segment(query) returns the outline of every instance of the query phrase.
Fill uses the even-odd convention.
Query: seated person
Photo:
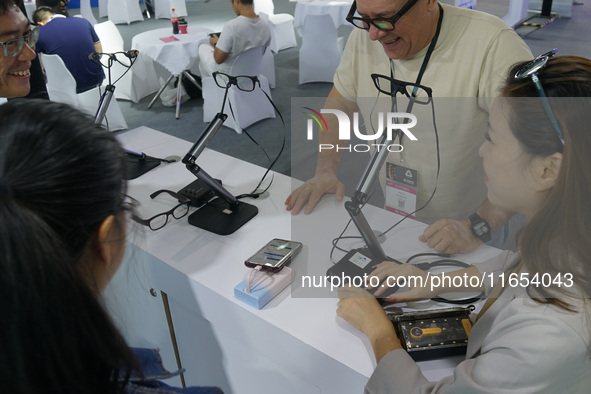
[[[33,15],[33,20],[40,28],[39,40],[36,47],[37,53],[56,54],[60,56],[76,81],[77,87],[77,93],[81,93],[100,85],[104,78],[104,73],[100,64],[95,60],[88,58],[91,53],[102,52],[102,47],[99,39],[92,25],[85,18],[69,17],[55,13],[48,7],[39,7]]]
[[[221,35],[213,34],[209,40],[209,44],[202,44],[199,48],[199,69],[202,78],[211,76],[213,72],[218,71],[230,74],[230,70],[234,61],[239,54],[249,49],[262,46],[267,47],[270,43],[270,30],[267,22],[254,13],[253,0],[232,0],[231,5],[237,17],[225,23]]]
[[[466,359],[455,368],[453,375],[436,382],[428,382],[417,365],[401,347],[392,324],[374,297],[361,288],[341,288],[337,314],[368,336],[378,364],[365,389],[367,393],[588,393],[591,385],[591,327],[589,323],[591,288],[591,228],[588,223],[591,218],[591,156],[588,149],[591,144],[590,122],[591,76],[591,60],[575,56],[560,56],[552,58],[547,55],[531,62],[520,63],[511,70],[505,85],[492,107],[486,139],[479,152],[483,160],[490,203],[522,214],[529,220],[519,236],[519,253],[506,252],[484,264],[453,272],[457,276],[494,278],[502,271],[505,279],[492,287],[485,281],[489,295],[469,335]],[[373,273],[378,277],[416,275],[426,277],[427,273],[408,264],[398,265],[385,261]],[[430,298],[436,294],[463,289],[440,288],[433,290],[419,286],[395,296],[397,300]],[[549,105],[539,97],[544,92],[548,99]],[[519,285],[508,278],[519,278]]]
[[[0,40],[3,44],[0,48],[0,103],[4,102],[6,98],[21,97],[26,96],[30,90],[30,74],[31,62],[36,57],[34,49],[37,36],[37,32],[33,32],[27,18],[22,12],[13,0],[0,0]],[[22,46],[18,45],[21,38],[23,41]]]
[[[152,349],[130,349],[112,321],[101,300],[101,294],[122,262],[126,243],[126,214],[131,209],[125,204],[126,182],[126,158],[120,145],[113,135],[93,122],[92,118],[64,104],[38,99],[16,99],[0,106],[2,125],[0,141],[0,308],[8,317],[0,326],[2,349],[0,353],[2,392],[35,394],[50,393],[220,393],[221,389],[214,387],[173,388],[157,380],[176,375],[163,370],[158,353]]]

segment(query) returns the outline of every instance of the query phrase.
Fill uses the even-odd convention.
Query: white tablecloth
[[[335,25],[337,28],[341,25],[347,23],[345,19],[351,7],[352,0],[300,0],[296,3],[294,18],[294,27],[297,33],[301,36],[304,23],[305,16],[310,14],[314,15],[327,14],[331,15]]]
[[[137,49],[140,53],[141,59],[138,59],[136,72],[141,73],[141,62],[145,62],[148,58],[159,63],[167,69],[172,75],[177,76],[184,70],[188,70],[198,57],[198,48],[201,43],[207,42],[209,33],[214,32],[210,29],[189,25],[187,34],[172,34],[172,27],[163,28],[144,32],[137,35],[132,38],[132,48]],[[171,37],[173,36],[178,40],[167,42],[162,41],[161,38]]]

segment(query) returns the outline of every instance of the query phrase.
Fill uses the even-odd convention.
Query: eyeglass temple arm
[[[554,114],[551,108],[546,95],[542,86],[539,80],[537,73],[532,73],[531,77],[537,90],[542,102],[542,104],[549,119],[551,123],[558,135],[563,145],[566,144],[565,143],[562,131]]]

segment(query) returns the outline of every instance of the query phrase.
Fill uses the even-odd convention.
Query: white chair
[[[271,50],[266,50],[263,55],[261,70],[261,74],[265,76],[268,80],[270,88],[275,88],[276,84],[275,69],[274,55]]]
[[[271,40],[270,49],[276,53],[281,50],[297,46],[294,27],[294,17],[288,13],[274,14],[274,4],[272,0],[254,0],[254,10],[259,16],[268,20],[271,28]]]
[[[115,85],[115,97],[119,99],[129,100],[137,103],[144,97],[155,92],[159,89],[158,79],[152,61],[144,62],[140,63],[140,58],[132,67],[125,75],[122,74],[128,69],[120,63],[114,63],[111,72],[112,82],[117,81]],[[124,51],[124,41],[118,29],[112,21],[106,21],[101,23],[96,24],[94,28],[100,40],[104,53],[112,53]],[[118,54],[117,58],[125,64],[129,64],[130,60],[123,56]],[[142,67],[142,72],[139,73],[133,72],[136,67]],[[109,84],[106,77],[103,86]],[[123,75],[119,82],[117,80]]]
[[[223,112],[229,116],[224,123],[224,126],[234,129],[237,133],[241,133],[243,129],[260,120],[275,117],[275,112],[273,106],[265,94],[272,98],[267,78],[261,74],[261,69],[264,47],[256,47],[242,53],[235,59],[231,69],[230,75],[236,76],[240,75],[253,76],[258,76],[260,83],[253,91],[249,92],[242,91],[233,86],[229,89],[227,101]],[[212,77],[206,77],[202,81],[204,103],[203,108],[203,116],[204,122],[210,122],[217,113],[221,111],[225,88],[220,88]]]
[[[302,44],[299,54],[299,84],[310,82],[333,82],[333,78],[340,61],[343,50],[343,40],[337,36],[337,30],[331,16],[327,14],[320,15],[309,15],[305,16],[302,40]]]
[[[93,25],[94,25],[98,22],[97,21],[92,11],[90,0],[80,0],[80,14]]]
[[[144,20],[140,6],[138,0],[112,0],[108,2],[107,8],[109,20],[116,24],[125,23],[129,24],[135,21],[142,21]]]
[[[83,93],[76,93],[76,81],[59,56],[60,55],[42,54],[41,60],[46,72],[47,81],[46,85],[50,100],[68,104],[94,117],[97,111],[100,98],[100,92],[98,86]],[[108,107],[103,125],[107,126],[111,131],[127,129],[127,125],[116,99],[112,97],[109,107]]]
[[[171,11],[174,7],[176,15],[180,17],[188,15],[185,0],[153,0],[155,18],[158,19],[162,18],[169,19],[171,18]]]

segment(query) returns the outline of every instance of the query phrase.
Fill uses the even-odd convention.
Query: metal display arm
[[[217,204],[214,202],[208,202],[195,212],[189,216],[188,221],[190,224],[208,231],[221,235],[227,235],[234,232],[258,214],[258,207],[240,201],[217,181],[201,168],[196,162],[198,156],[202,153],[206,146],[226,120],[228,116],[223,113],[228,93],[231,83],[228,83],[225,90],[221,110],[214,117],[205,130],[188,152],[182,160],[188,170],[213,191],[224,200],[226,204]]]

